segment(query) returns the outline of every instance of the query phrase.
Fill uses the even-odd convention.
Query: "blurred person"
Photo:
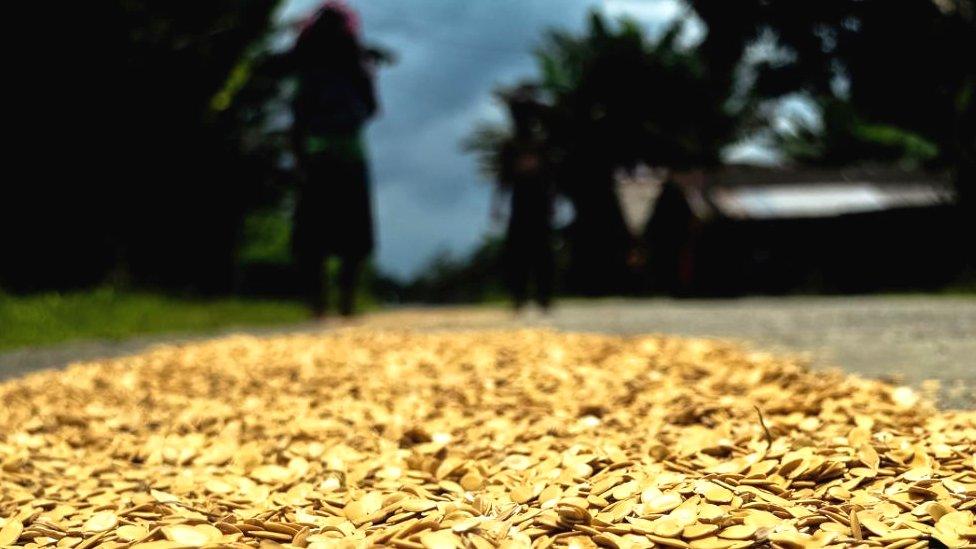
[[[543,133],[541,119],[544,107],[537,99],[535,87],[524,85],[502,95],[510,112],[513,123],[513,135],[502,148],[500,158],[499,189],[510,194],[510,204],[504,254],[506,276],[516,310],[521,310],[532,297],[545,312],[551,305],[554,287],[555,265],[552,222],[555,191],[548,146]],[[498,215],[500,194],[496,194],[496,216]],[[534,296],[530,296],[530,289],[534,289]]]
[[[358,16],[342,2],[329,1],[325,3],[306,23],[288,57],[291,70],[297,75],[298,85],[293,104],[293,139],[300,175],[294,219],[292,246],[304,292],[314,316],[321,319],[327,311],[327,275],[323,267],[327,258],[338,257],[341,261],[338,277],[340,313],[345,316],[353,315],[356,284],[363,264],[374,248],[374,237],[366,153],[362,133],[363,126],[377,111],[373,72],[376,53],[360,45]]]

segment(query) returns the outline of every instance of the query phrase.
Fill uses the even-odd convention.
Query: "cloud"
[[[649,24],[673,19],[681,14],[684,9],[684,4],[675,0],[661,0],[657,1],[637,0],[606,0],[603,5],[604,11],[611,16],[627,16]]]

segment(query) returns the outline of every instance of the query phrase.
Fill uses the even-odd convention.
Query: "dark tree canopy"
[[[576,207],[576,221],[567,234],[581,279],[614,279],[613,271],[623,272],[628,238],[612,191],[614,170],[640,163],[677,169],[713,166],[722,162],[722,150],[744,138],[765,139],[793,163],[820,165],[886,164],[955,171],[962,203],[972,205],[976,156],[976,25],[974,0],[759,0],[688,0],[689,13],[704,23],[705,33],[699,44],[682,44],[680,20],[658,38],[649,41],[634,21],[609,22],[594,12],[583,34],[550,31],[538,51],[538,72],[526,82],[542,90],[541,100],[547,104],[546,135],[558,161],[559,186]],[[468,146],[479,153],[486,173],[497,173],[498,152],[509,137],[503,129],[488,126],[477,129]],[[790,95],[800,97],[817,109],[820,120],[812,125],[796,121],[783,125],[774,101]],[[622,287],[618,281],[605,286]]]
[[[836,164],[870,161],[891,162],[906,161],[915,165],[952,166],[973,150],[973,132],[965,129],[974,109],[973,96],[976,85],[976,14],[976,4],[971,0],[825,0],[821,1],[763,0],[730,3],[717,0],[689,0],[709,30],[702,48],[705,58],[732,61],[732,52],[743,53],[748,45],[762,40],[774,53],[755,65],[756,77],[753,93],[760,98],[772,98],[799,92],[813,100],[823,112],[824,124],[819,128],[807,128],[780,141],[788,155],[804,162]]]
[[[272,30],[272,15],[278,0],[242,0],[188,1],[109,0],[84,6],[85,18],[68,22],[54,61],[39,65],[51,97],[38,117],[58,121],[54,128],[36,124],[45,142],[46,161],[34,173],[16,232],[3,235],[11,241],[0,275],[0,285],[16,291],[97,284],[114,275],[138,284],[196,291],[228,290],[237,236],[245,212],[251,205],[274,199],[278,144],[263,134],[265,106],[274,93],[274,82],[253,73],[265,39]]]
[[[567,281],[571,291],[601,294],[630,286],[628,263],[632,237],[626,228],[615,192],[614,171],[640,164],[685,168],[719,164],[723,148],[737,140],[747,128],[755,106],[748,97],[736,96],[735,65],[711,65],[698,48],[681,44],[682,24],[675,24],[660,37],[649,41],[637,23],[626,19],[610,22],[594,11],[583,35],[554,30],[547,34],[537,52],[538,74],[527,83],[540,90],[539,99],[546,107],[542,120],[559,188],[573,203],[576,216],[566,233],[572,257]],[[510,136],[503,128],[485,126],[477,129],[467,145],[478,153],[486,173],[497,178],[500,153]]]

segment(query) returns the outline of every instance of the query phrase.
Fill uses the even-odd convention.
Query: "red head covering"
[[[356,11],[352,8],[343,0],[327,0],[300,24],[300,34],[308,30],[323,13],[330,12],[337,14],[344,21],[344,27],[349,34],[354,37],[358,37],[360,32],[361,26],[360,19]]]

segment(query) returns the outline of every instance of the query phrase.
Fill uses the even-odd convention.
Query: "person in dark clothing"
[[[516,309],[520,309],[530,300],[530,288],[534,282],[535,300],[544,309],[548,309],[552,300],[555,267],[552,222],[555,189],[547,145],[541,129],[540,118],[543,107],[534,97],[534,89],[523,85],[504,97],[511,114],[514,126],[514,135],[501,151],[500,187],[510,192],[510,208],[505,247],[505,265],[509,284]]]
[[[307,23],[290,54],[289,65],[298,78],[298,85],[293,104],[293,136],[300,177],[294,221],[292,246],[303,288],[315,317],[322,317],[327,309],[327,278],[324,268],[325,259],[333,256],[342,259],[338,282],[340,294],[339,310],[344,317],[353,314],[356,282],[363,263],[373,250],[374,242],[367,162],[362,135],[363,126],[377,111],[372,72],[373,59],[358,39],[358,22],[354,13],[342,3],[328,1]]]

